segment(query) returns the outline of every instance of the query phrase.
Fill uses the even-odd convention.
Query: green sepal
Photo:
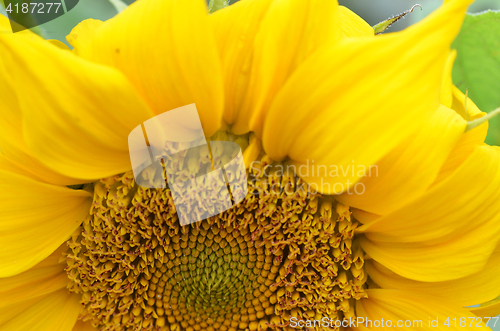
[[[381,22],[373,26],[374,31],[375,35],[380,34],[390,27],[393,24],[410,13],[417,7],[422,8],[419,4],[415,4],[412,8],[400,14]]]
[[[213,13],[218,10],[226,7],[229,5],[227,0],[210,0],[208,7],[208,9],[209,13]]]

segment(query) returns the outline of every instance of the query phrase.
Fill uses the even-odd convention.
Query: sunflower
[[[409,329],[434,329],[430,322],[453,329],[485,326],[480,317],[498,315],[500,252],[500,149],[483,144],[488,124],[484,123],[471,130],[470,121],[480,121],[484,114],[451,83],[451,70],[455,55],[449,46],[458,32],[470,0],[448,0],[425,20],[401,32],[375,36],[370,25],[335,1],[245,0],[208,15],[204,0],[140,0],[106,23],[90,19],[79,24],[68,37],[72,51],[28,33],[9,35],[7,19],[0,20],[0,151],[0,241],[0,330],[80,331],[157,330],[229,330],[360,329],[403,324]],[[197,106],[205,135],[212,141],[233,141],[243,150],[249,194],[233,208],[199,222],[181,226],[169,188],[150,189],[138,185],[131,169],[127,140],[130,131],[155,115],[193,103]],[[202,169],[188,161],[175,173],[180,176],[198,175]],[[159,175],[145,171],[142,180],[155,181]],[[363,318],[362,324],[342,323]],[[490,301],[485,307],[467,308]],[[342,169],[331,174],[323,169]]]

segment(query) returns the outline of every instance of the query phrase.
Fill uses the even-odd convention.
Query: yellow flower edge
[[[496,303],[478,308],[466,308],[493,300],[499,295],[498,266],[500,159],[499,148],[483,145],[487,123],[465,133],[467,120],[485,116],[472,102],[451,85],[451,68],[455,54],[448,49],[459,29],[469,1],[449,0],[423,21],[404,31],[375,37],[369,26],[352,12],[333,1],[242,1],[208,16],[203,0],[171,1],[139,1],[108,22],[84,21],[67,37],[75,48],[71,52],[30,34],[0,34],[0,128],[0,174],[4,188],[0,194],[0,330],[239,330],[291,329],[294,322],[361,317],[375,321],[423,320],[412,329],[431,329],[428,318],[444,322],[447,318],[474,319],[500,313]],[[206,136],[238,142],[260,194],[248,196],[240,206],[194,225],[179,227],[168,191],[137,188],[131,175],[127,144],[128,133],[143,121],[171,109],[196,102]],[[377,165],[377,176],[355,173],[333,177],[276,172],[280,165],[312,168],[311,159],[322,165]],[[277,192],[268,189],[268,183],[305,185],[307,191]],[[364,185],[367,191],[356,196],[335,188],[345,182]],[[262,167],[269,165],[272,172],[263,177],[251,165],[254,160]],[[9,23],[2,18],[0,28],[5,32]]]

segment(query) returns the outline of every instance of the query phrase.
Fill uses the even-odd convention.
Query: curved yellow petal
[[[367,212],[383,215],[393,211],[419,196],[433,183],[447,157],[465,131],[466,123],[462,118],[451,109],[441,106],[436,111],[427,123],[423,124],[420,130],[382,158],[376,165],[376,171],[370,171],[371,176],[367,176],[361,179],[358,185],[363,185],[363,194],[356,194],[353,190],[338,196],[337,200],[352,207],[361,209]]]
[[[371,260],[366,261],[365,268],[371,279],[379,286],[386,289],[391,289],[410,290],[430,295],[441,297],[459,306],[471,306],[495,299],[500,293],[500,261],[500,246],[497,246],[483,270],[465,277],[450,281],[436,282],[420,282],[401,277],[378,263]]]
[[[465,132],[451,153],[441,169],[436,181],[437,184],[448,177],[478,146],[482,145],[486,137],[488,129],[488,122],[486,122],[472,130]],[[465,96],[459,89],[452,85],[451,89],[453,100],[452,108],[465,119],[473,120],[486,115],[486,113],[482,112],[473,102],[471,99],[467,99],[467,116],[465,109]]]
[[[456,279],[478,272],[484,267],[500,236],[500,151],[500,147],[480,146],[455,173],[446,180],[435,186],[422,196],[401,208],[368,224],[362,226],[357,230],[366,233],[366,237],[361,239],[363,248],[373,259],[400,275],[411,279],[423,281],[442,281]]]
[[[267,0],[243,0],[216,12],[208,17],[213,27],[217,45],[223,67],[225,96],[224,121],[229,124],[234,124],[242,110],[242,105],[248,97],[247,92],[249,80],[252,72],[252,62],[254,54],[254,46],[255,38],[259,30],[263,18],[272,2]]]
[[[368,223],[374,222],[379,218],[382,216],[378,215],[364,211],[359,209],[354,208],[350,211],[352,211],[352,215],[356,218],[356,220],[362,223],[363,224],[370,224]]]
[[[30,152],[22,133],[22,113],[19,105],[17,92],[12,80],[10,72],[12,69],[4,63],[4,59],[0,58],[0,90],[2,94],[0,101],[0,153],[6,156],[22,168],[36,176],[42,181],[54,184],[63,185],[68,185],[82,183],[81,179],[67,177],[54,171],[46,166],[34,157]],[[27,34],[16,34],[16,38],[21,39]],[[0,26],[5,20],[0,18]],[[38,39],[38,37],[29,37],[31,38]]]
[[[476,316],[464,308],[452,304],[446,301],[424,294],[412,291],[377,289],[370,289],[366,291],[368,298],[357,301],[356,306],[357,316],[373,321],[377,320],[379,323],[383,320],[392,324],[392,328],[403,328],[406,330],[476,330],[485,328],[487,326],[479,319],[474,319],[474,323],[471,325],[472,318]],[[366,325],[358,330],[364,330],[385,329],[382,327],[372,327],[366,328]],[[465,326],[460,324],[460,319],[464,317],[466,321]],[[453,318],[456,318],[457,324],[454,323]],[[449,324],[445,325],[447,318]],[[406,321],[407,325],[403,325]]]
[[[488,225],[491,232],[500,231],[500,224],[495,226],[496,215],[500,215],[500,153],[500,148],[485,145],[478,148],[456,172],[438,185],[434,186],[425,194],[395,211],[382,217],[376,221],[358,228],[360,232],[370,233],[370,239],[381,241],[391,241],[395,238],[400,242],[420,242],[432,240],[454,233],[460,235],[479,227]]]
[[[477,148],[473,154],[450,176],[444,181],[432,187],[426,194],[396,211],[383,217],[372,223],[357,230],[370,233],[370,239],[391,241],[395,237],[402,242],[433,240],[449,234],[461,235],[471,230],[476,230],[480,227],[488,228],[493,237],[500,227],[495,225],[500,204],[496,203],[500,197],[500,148],[484,145]]]
[[[70,52],[61,50],[46,42],[0,34],[0,48],[4,65],[10,69],[12,84],[16,91],[20,108],[22,112],[23,134],[31,154],[48,167],[68,177],[78,178],[80,182],[105,177],[131,169],[128,147],[128,135],[133,128],[154,115],[123,75],[118,70],[84,61]],[[27,158],[15,156],[15,161],[21,164],[27,162]]]
[[[473,120],[482,117],[487,113],[481,111],[471,99],[467,97],[467,102],[466,99],[465,94],[460,91],[456,86],[452,85],[451,87],[452,99],[452,109],[454,110],[465,119]],[[487,122],[482,125],[487,129]]]
[[[30,172],[24,168],[24,167],[13,161],[11,159],[0,153],[0,170],[2,170],[17,174],[31,178],[37,181],[43,182],[43,180],[39,177]]]
[[[254,130],[260,138],[263,128],[263,124],[271,103],[277,93],[295,70],[305,60],[322,46],[329,44],[335,44],[341,37],[340,23],[338,15],[338,1],[311,0],[307,1],[295,0],[273,0],[260,24],[260,28],[255,38],[255,47],[252,62],[252,69],[244,101],[242,102],[238,117],[232,128],[233,132],[239,134]]]
[[[493,300],[477,308],[470,308],[470,310],[474,315],[482,317],[494,317],[500,314],[500,298]],[[493,324],[493,320],[490,324],[491,325]]]
[[[0,143],[0,169],[3,169],[22,174],[31,178],[35,178],[39,181],[57,185],[71,185],[84,183],[86,180],[68,177],[58,173],[49,168],[32,155],[30,154],[29,149],[23,139],[24,138],[17,136],[21,133],[17,131],[15,135],[9,135],[6,140],[2,140]],[[16,140],[14,137],[20,137]]]
[[[2,182],[2,190],[0,190],[0,243],[0,277],[7,277],[15,275],[27,270],[46,258],[58,248],[77,228],[89,213],[91,201],[91,194],[84,191],[49,185],[24,176],[0,169],[0,182]]]
[[[452,40],[458,32],[470,0],[448,1],[426,19],[404,31],[371,38],[350,38],[317,52],[295,71],[275,98],[264,126],[263,145],[270,158],[281,160],[288,156],[298,165],[312,164],[333,165],[346,169],[353,164],[367,169],[424,125],[439,105],[440,97],[439,93],[444,69]],[[313,175],[311,170],[305,181],[317,183],[322,181],[328,184],[321,191],[327,194],[342,193],[335,187],[347,188],[365,175],[362,171],[334,177]]]
[[[233,130],[245,132],[251,128],[248,121],[252,116],[253,108],[249,106],[244,108],[243,104],[251,102],[254,96],[248,92],[250,78],[257,73],[257,63],[253,61],[255,49],[254,44],[268,10],[273,1],[261,0],[243,0],[216,12],[209,17],[213,26],[224,72],[225,98],[224,119],[226,123],[233,124],[240,118],[239,122]],[[341,6],[338,8],[340,16],[341,30],[344,36],[350,37],[373,36],[373,29],[361,18],[345,7]],[[329,17],[328,10],[323,17],[326,23],[334,18],[334,14]],[[320,16],[312,14],[315,20]],[[319,33],[312,33],[311,36],[317,36]],[[335,9],[329,6],[330,10]],[[334,28],[333,23],[330,28]]]
[[[51,39],[46,41],[58,48],[63,50],[70,51],[70,49],[67,45],[60,41],[56,39]]]
[[[367,254],[375,260],[394,272],[404,277],[415,280],[426,282],[436,282],[452,280],[467,276],[480,271],[484,268],[487,260],[494,248],[495,244],[486,242],[486,240],[497,240],[498,238],[492,239],[485,234],[485,230],[481,231],[474,231],[471,235],[469,240],[463,238],[451,239],[446,242],[433,245],[424,243],[405,243],[395,242],[391,243],[385,242],[372,241],[366,238],[361,238],[360,243]],[[480,236],[486,236],[485,240]]]
[[[339,12],[341,23],[341,27],[343,35],[347,37],[367,37],[374,36],[374,31],[372,27],[365,21],[360,17],[345,6],[339,6]]]
[[[113,18],[101,24],[93,32],[84,42],[75,44],[79,55],[97,62],[116,67],[123,72],[151,107],[159,114],[189,104],[195,103],[199,112],[205,135],[210,136],[220,128],[222,122],[223,102],[223,84],[221,67],[211,26],[208,21],[208,15],[205,0],[185,0],[181,1],[150,0],[135,2]]]
[[[74,47],[73,52],[78,55],[84,57],[89,54],[92,50],[92,40],[95,36],[96,31],[102,26],[103,22],[99,20],[93,19],[86,19],[81,22],[74,28],[73,28],[68,36],[66,36],[66,40]]]
[[[69,293],[67,289],[62,289],[48,295],[37,301],[26,304],[23,310],[14,315],[12,314],[4,308],[0,308],[0,320],[7,314],[13,315],[10,319],[0,323],[0,331],[29,331],[33,330],[40,331],[71,331],[76,323],[78,316],[81,311],[81,306],[77,295]]]
[[[59,260],[62,256],[63,251],[67,249],[66,243],[63,243],[57,250],[44,260],[30,269],[12,277],[0,278],[0,309],[7,308],[12,305],[25,302],[28,300],[32,300],[49,294],[64,288],[68,285],[68,278],[64,268],[65,264],[60,264]]]

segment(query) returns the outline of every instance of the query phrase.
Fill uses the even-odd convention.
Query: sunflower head
[[[366,22],[333,0],[244,0],[208,15],[205,0],[140,0],[107,22],[84,20],[67,36],[74,50],[61,49],[29,33],[15,36],[0,33],[0,91],[7,91],[0,101],[0,181],[5,187],[0,192],[0,330],[36,329],[42,331],[95,331],[290,330],[303,328],[325,329],[316,322],[327,319],[329,328],[342,329],[340,322],[358,317],[390,321],[451,317],[479,317],[486,310],[465,308],[496,298],[500,260],[500,149],[483,145],[486,124],[465,132],[468,122],[484,115],[450,83],[454,53],[449,50],[471,0],[448,0],[427,19],[401,32],[377,36]],[[188,149],[160,145],[153,164],[133,174],[127,136],[150,119],[193,102],[197,107],[203,139],[210,137],[206,146]],[[207,175],[236,158],[241,167],[229,168],[211,183]],[[351,194],[348,189],[360,183],[363,194]],[[366,172],[373,164],[378,168],[374,177]],[[204,190],[188,184],[197,181]],[[195,223],[182,215],[194,215]]]
[[[349,208],[310,190],[309,186],[292,173],[281,173],[282,165],[271,161],[265,154],[249,171],[249,193],[241,203],[229,210],[195,224],[181,225],[170,189],[146,189],[137,185],[131,172],[103,179],[93,185],[94,197],[90,215],[68,243],[66,272],[71,280],[70,291],[81,294],[86,311],[83,318],[102,330],[253,330],[280,329],[289,325],[291,316],[302,319],[318,319],[327,315],[335,321],[354,316],[354,301],[366,297],[364,286],[366,275],[363,269],[363,251],[354,238],[357,222],[351,219]],[[190,173],[188,161],[180,172]],[[245,137],[230,136],[233,140],[248,141]]]

